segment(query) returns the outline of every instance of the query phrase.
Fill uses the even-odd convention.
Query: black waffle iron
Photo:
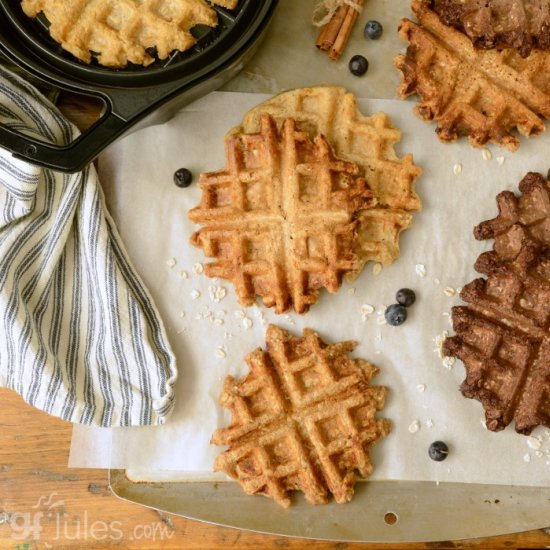
[[[89,65],[81,62],[65,51],[48,35],[48,21],[41,17],[30,19],[22,12],[20,0],[0,0],[0,52],[12,62],[34,78],[56,88],[94,97],[103,103],[102,117],[77,139],[67,146],[56,146],[27,137],[0,124],[0,145],[10,151],[17,157],[39,165],[66,172],[79,171],[96,157],[107,145],[130,129],[158,123],[166,119],[186,104],[221,86],[236,74],[251,56],[265,31],[279,0],[241,0],[236,10],[228,10],[216,7],[219,23],[216,28],[198,26],[191,30],[197,39],[196,46],[185,52],[175,52],[166,60],[159,60],[147,67],[131,65],[123,69],[110,69],[93,62]]]

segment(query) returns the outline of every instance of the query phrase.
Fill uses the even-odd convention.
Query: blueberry
[[[441,461],[445,460],[449,452],[447,444],[442,441],[434,441],[430,446],[428,452],[430,458],[435,461]]]
[[[400,304],[406,307],[410,306],[415,303],[416,297],[415,292],[408,288],[401,288],[396,294],[396,301]]]
[[[356,55],[351,58],[349,62],[348,67],[351,73],[356,76],[361,76],[367,72],[369,64],[368,61],[364,56],[360,55]]]
[[[394,326],[398,326],[404,323],[407,318],[407,310],[403,305],[399,304],[393,304],[388,306],[385,312],[385,316],[386,322],[390,325]]]
[[[383,28],[380,22],[373,20],[371,20],[366,23],[364,30],[364,37],[369,39],[376,40],[381,37],[383,32]]]
[[[191,171],[186,168],[179,168],[174,174],[174,183],[179,187],[183,188],[188,187],[192,183],[193,177]]]

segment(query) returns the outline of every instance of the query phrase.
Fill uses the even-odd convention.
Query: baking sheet
[[[212,479],[211,465],[219,450],[208,443],[213,430],[227,423],[229,418],[216,403],[224,376],[245,374],[244,354],[264,343],[265,323],[274,322],[298,334],[306,325],[315,329],[328,341],[355,339],[360,342],[355,354],[376,364],[382,370],[373,383],[388,385],[391,391],[383,414],[395,424],[391,435],[376,446],[373,455],[376,468],[372,479],[448,481],[513,485],[550,485],[550,431],[538,428],[530,438],[515,433],[512,428],[496,434],[484,429],[481,404],[462,397],[457,389],[465,374],[461,363],[447,364],[439,357],[436,339],[450,329],[449,312],[452,305],[460,302],[455,290],[476,276],[472,266],[478,255],[490,245],[473,240],[473,225],[496,214],[495,195],[503,189],[514,189],[527,170],[547,171],[544,151],[550,146],[550,135],[523,142],[520,151],[512,155],[496,149],[474,150],[464,142],[444,146],[435,138],[434,129],[412,116],[412,103],[389,100],[359,100],[363,113],[387,112],[404,134],[398,153],[412,152],[424,172],[417,185],[425,211],[415,214],[413,227],[401,236],[402,254],[398,261],[374,276],[371,263],[353,285],[345,285],[336,296],[325,293],[307,315],[278,315],[262,307],[244,308],[237,303],[230,283],[213,281],[202,275],[203,253],[188,244],[194,228],[185,215],[199,200],[199,187],[177,188],[172,181],[173,171],[184,165],[196,173],[224,166],[223,134],[240,121],[245,111],[266,98],[262,95],[219,92],[194,103],[167,124],[142,130],[112,145],[100,159],[100,174],[111,210],[130,255],[161,310],[179,365],[178,400],[172,419],[163,427],[115,429],[103,437],[111,455],[110,467],[158,472],[172,479]],[[394,301],[395,290],[406,286],[416,290],[418,298],[405,325],[395,328],[380,323],[384,306]],[[76,426],[70,465],[99,466],[107,448],[97,448],[92,429]],[[437,439],[445,440],[452,450],[447,460],[438,464],[427,457],[428,444]],[[376,311],[365,317],[365,305],[372,305]]]
[[[550,496],[550,489],[537,487],[515,487],[457,483],[401,482],[382,481],[356,484],[353,502],[343,506],[332,501],[322,506],[311,506],[299,492],[294,495],[292,508],[285,509],[264,498],[252,498],[246,495],[237,483],[179,483],[175,482],[135,483],[129,481],[124,470],[111,470],[109,484],[116,495],[126,500],[189,518],[238,528],[282,535],[339,541],[385,542],[452,541],[463,538],[483,537],[548,527],[547,503]],[[446,543],[440,543],[436,548],[441,548]]]

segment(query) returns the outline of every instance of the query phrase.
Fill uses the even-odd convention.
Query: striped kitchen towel
[[[29,403],[51,414],[73,422],[107,427],[163,424],[174,406],[174,390],[177,374],[174,358],[162,322],[150,296],[129,261],[113,222],[107,211],[94,167],[90,166],[81,173],[68,175],[36,167],[14,158],[0,146],[0,385],[15,390]],[[0,66],[0,123],[27,134],[57,144],[69,143],[78,131],[43,97],[31,86]]]

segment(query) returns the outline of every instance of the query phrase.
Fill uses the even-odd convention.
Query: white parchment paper
[[[414,226],[401,236],[402,256],[376,276],[370,263],[353,285],[345,285],[336,296],[324,292],[319,302],[304,317],[295,314],[278,316],[263,307],[244,308],[237,303],[231,283],[209,280],[200,270],[206,258],[188,242],[195,227],[186,218],[187,211],[200,200],[197,184],[183,190],[173,185],[173,171],[185,166],[195,174],[224,167],[223,136],[228,129],[239,123],[245,111],[265,99],[265,95],[217,92],[191,105],[167,124],[142,130],[114,144],[100,157],[100,174],[110,207],[133,262],[149,288],[163,316],[179,365],[177,406],[171,420],[163,427],[101,430],[76,426],[70,465],[129,468],[172,479],[213,479],[212,462],[220,450],[208,444],[213,431],[230,420],[216,402],[226,374],[240,375],[246,373],[245,354],[264,343],[265,323],[276,323],[298,334],[305,326],[315,328],[327,341],[359,340],[355,354],[376,364],[381,372],[372,382],[390,387],[389,399],[382,415],[393,420],[391,435],[376,446],[373,455],[376,467],[373,479],[456,481],[527,485],[550,485],[550,431],[539,427],[530,438],[515,433],[512,427],[495,434],[484,429],[482,405],[462,397],[457,388],[465,376],[461,362],[444,365],[437,351],[436,337],[450,329],[449,309],[460,301],[455,291],[476,276],[472,266],[478,255],[492,244],[475,242],[471,231],[477,222],[496,216],[495,194],[505,189],[517,190],[517,184],[528,170],[547,172],[550,135],[523,141],[519,152],[512,154],[493,147],[482,152],[463,142],[443,146],[434,135],[434,128],[413,117],[413,103],[390,100],[359,100],[365,115],[383,109],[403,132],[397,153],[413,152],[415,161],[424,171],[416,186],[425,208],[414,216]],[[398,328],[380,324],[384,307],[394,301],[395,292],[402,287],[414,288],[418,297],[405,324]],[[439,439],[447,442],[451,451],[447,460],[438,464],[427,457],[429,443]],[[366,305],[373,305],[374,312],[365,316]]]

